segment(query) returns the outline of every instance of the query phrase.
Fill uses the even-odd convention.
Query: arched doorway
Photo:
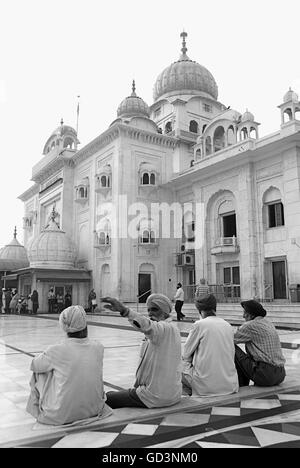
[[[138,302],[141,303],[145,303],[147,299],[153,291],[154,287],[155,273],[155,268],[152,264],[148,264],[146,263],[141,265],[140,266],[138,276]]]

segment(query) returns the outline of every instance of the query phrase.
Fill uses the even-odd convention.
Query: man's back
[[[103,380],[102,381],[103,365],[103,346],[98,342],[87,339],[68,338],[61,343],[49,347],[44,353],[33,360],[32,370],[38,372],[53,372],[44,393],[41,397],[41,413],[38,420],[43,423],[50,424],[65,424],[76,420],[85,419],[94,416],[101,412],[104,405]]]
[[[183,358],[186,362],[191,362],[190,374],[192,378],[192,383],[193,395],[224,395],[233,393],[238,391],[238,380],[234,360],[235,351],[233,337],[233,329],[227,322],[220,318],[215,316],[210,316],[195,323],[191,331],[184,347]]]

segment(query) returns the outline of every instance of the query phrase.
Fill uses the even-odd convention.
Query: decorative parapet
[[[74,155],[73,160],[75,164],[79,164],[98,151],[109,144],[122,135],[123,136],[146,143],[158,145],[175,149],[179,141],[176,138],[156,133],[149,132],[145,130],[135,128],[128,125],[124,125],[119,123],[116,123],[106,131],[97,137]]]

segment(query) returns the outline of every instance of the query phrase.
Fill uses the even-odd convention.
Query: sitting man
[[[132,326],[137,330],[145,334],[145,339],[142,343],[141,350],[140,362],[136,372],[136,381],[133,388],[124,391],[108,392],[106,402],[111,408],[130,407],[155,408],[171,406],[179,402],[182,394],[181,377],[181,339],[179,331],[170,316],[172,309],[172,303],[167,297],[161,294],[151,294],[146,301],[149,318],[128,309],[122,303],[115,299],[107,297],[100,300],[109,303],[103,307],[119,312],[123,317],[127,317]]]
[[[103,356],[104,348],[102,344],[96,341],[90,341],[87,337],[87,326],[85,310],[79,305],[66,308],[60,315],[59,320],[61,328],[67,333],[67,337],[63,342],[48,347],[44,352],[33,359],[31,366],[33,373],[31,381],[31,391],[26,410],[41,423],[52,425],[61,425],[102,415],[104,411],[105,399],[102,374],[103,368]]]
[[[285,367],[284,369],[285,360],[281,348],[280,338],[273,324],[269,320],[265,318],[267,312],[260,303],[254,300],[249,300],[241,303],[244,310],[244,318],[246,323],[241,326],[234,336],[234,341],[236,345],[241,343],[245,344],[246,354],[241,350],[239,346],[236,346],[235,358],[235,362],[238,374],[240,386],[248,386],[251,379],[257,386],[267,387],[280,384],[285,379]]]
[[[185,393],[195,396],[209,396],[226,395],[234,393],[238,391],[238,378],[235,366],[234,359],[235,351],[233,337],[233,330],[229,323],[222,319],[216,316],[216,298],[211,294],[195,298],[195,304],[200,314],[202,319],[194,323],[184,346],[183,356],[184,366],[182,377],[183,389]]]

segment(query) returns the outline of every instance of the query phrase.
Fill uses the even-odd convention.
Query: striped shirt
[[[264,317],[257,317],[253,320],[248,321],[242,325],[234,335],[234,344],[245,343],[246,352],[257,362],[264,362],[276,366],[284,366],[285,360],[281,348],[280,338],[276,329],[270,321]]]
[[[198,285],[196,289],[195,296],[195,297],[204,296],[209,294],[209,287],[206,285],[204,285],[200,284],[202,285]]]

